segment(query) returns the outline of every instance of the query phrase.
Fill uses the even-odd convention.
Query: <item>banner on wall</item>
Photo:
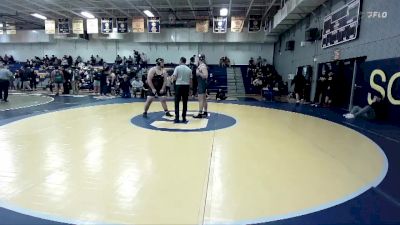
[[[152,18],[148,18],[148,33],[160,33],[160,21],[159,17],[156,17]]]
[[[243,16],[232,16],[231,19],[231,32],[242,32],[245,20],[245,17]]]
[[[226,33],[227,31],[227,17],[214,17],[213,20],[213,33]]]
[[[84,34],[84,30],[83,19],[73,19],[72,24],[72,30],[74,34]]]
[[[262,17],[258,15],[250,15],[248,23],[248,32],[252,33],[253,32],[259,32],[261,30],[262,22]]]
[[[386,59],[367,61],[360,64],[361,69],[357,71],[362,71],[362,73],[356,76],[356,83],[359,88],[357,88],[354,94],[354,105],[361,105],[372,104],[374,96],[382,97],[383,96],[385,112],[388,121],[400,124],[400,69],[398,65],[400,65],[400,58],[390,58]]]
[[[55,20],[45,20],[45,33],[48,34],[55,34],[56,27]]]
[[[92,19],[87,19],[87,33],[90,34],[95,34],[99,33],[98,19],[96,18]]]
[[[118,18],[116,19],[117,27],[117,32],[120,33],[127,33],[128,31],[128,19],[126,18]]]
[[[12,35],[16,34],[16,26],[15,25],[11,25],[7,27],[6,34]]]
[[[145,21],[143,17],[133,17],[132,22],[132,32],[137,33],[143,33],[144,31],[144,27],[145,27],[144,25]]]
[[[112,33],[113,31],[113,19],[111,18],[102,18],[101,21],[101,33]]]
[[[67,19],[58,19],[58,33],[61,34],[69,34],[70,32],[69,23],[69,19],[65,18]]]
[[[196,22],[196,32],[200,32],[207,33],[209,30],[209,20],[199,20],[197,21]]]

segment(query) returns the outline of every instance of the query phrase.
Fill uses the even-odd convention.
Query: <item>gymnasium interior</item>
[[[0,225],[124,224],[173,225],[261,224],[266,225],[391,225],[400,224],[400,37],[400,0],[68,0],[0,0]]]

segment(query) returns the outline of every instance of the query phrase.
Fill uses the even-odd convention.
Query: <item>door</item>
[[[332,70],[334,74],[334,86],[332,100],[332,104],[337,107],[343,109],[347,110],[349,108],[352,90],[353,77],[354,73],[354,67],[355,59],[348,59],[346,60],[341,60],[333,63]]]
[[[369,81],[370,73],[369,75],[367,71],[365,71],[365,62],[367,57],[361,57],[355,59],[355,73],[354,82],[351,99],[350,98],[350,102],[349,111],[354,105],[360,106],[364,106],[368,104],[367,100],[367,96],[369,89]]]

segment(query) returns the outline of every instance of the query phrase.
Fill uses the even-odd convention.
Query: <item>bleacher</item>
[[[227,91],[227,72],[226,68],[222,67],[221,67],[218,65],[208,65],[209,72],[208,89],[211,92],[215,92],[219,89],[221,89],[225,91]]]
[[[239,67],[242,73],[242,76],[245,89],[247,95],[248,94],[259,94],[260,92],[260,88],[254,87],[251,83],[251,77],[247,75],[248,66],[246,65],[239,65],[235,67]]]
[[[208,65],[209,73],[208,86],[208,90],[211,92],[215,92],[219,89],[221,89],[225,91],[227,91],[227,69],[218,65]],[[10,71],[14,73],[18,69],[25,66],[26,62],[18,62],[14,64],[7,65]],[[169,64],[167,65],[172,68],[176,66],[177,65]],[[38,66],[33,69],[35,70],[39,70],[39,66]],[[108,63],[109,66],[113,66],[113,63]],[[153,66],[155,66],[150,64],[149,67]],[[247,94],[247,90],[246,88],[246,92]]]

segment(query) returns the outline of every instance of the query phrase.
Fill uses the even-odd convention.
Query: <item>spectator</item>
[[[142,62],[143,68],[146,68],[147,66],[148,60],[147,56],[143,51],[140,56]]]
[[[64,82],[63,85],[63,94],[70,94],[70,90],[72,89],[71,79],[72,81],[72,74],[70,69],[66,70],[65,68],[61,68],[61,70],[63,73]]]
[[[10,84],[10,79],[13,75],[12,74],[8,69],[4,67],[4,64],[0,63],[0,100],[6,102],[8,102],[8,92]]]
[[[100,73],[100,85],[101,91],[100,89],[101,95],[107,95],[108,93],[108,88],[107,81],[108,77],[110,74],[108,68],[103,69]]]
[[[51,85],[55,85],[56,92],[56,96],[58,96],[61,90],[61,93],[63,93],[63,89],[64,77],[63,71],[59,70],[58,66],[52,71],[51,76]]]
[[[25,65],[25,67],[23,71],[22,72],[21,80],[22,86],[22,90],[25,91],[26,89],[31,90],[29,79],[31,75],[31,70],[29,66]]]
[[[325,88],[324,93],[325,91],[325,99],[324,104],[325,102],[325,106],[329,107],[332,102],[333,91],[334,85],[334,74],[333,72],[329,72],[325,82],[326,82]]]
[[[197,66],[195,62],[195,56],[194,56],[190,58],[190,62],[189,67],[192,71],[192,98],[195,98],[197,94],[197,76],[196,74]]]
[[[78,95],[79,93],[81,78],[81,74],[79,69],[74,67],[71,69],[73,69],[72,74],[72,87],[73,93],[74,95]]]
[[[94,94],[100,94],[100,86],[101,74],[97,69],[94,71],[93,84],[94,90]]]
[[[116,65],[117,64],[121,64],[123,60],[122,59],[120,56],[121,55],[117,55],[116,59],[115,60]]]
[[[14,85],[17,90],[20,90],[22,85],[21,84],[21,77],[22,71],[21,69],[17,69],[14,75],[15,79],[14,80]]]
[[[325,100],[325,95],[326,91],[324,91],[328,88],[326,86],[327,80],[326,71],[323,71],[321,75],[317,81],[316,91],[315,95],[314,102],[311,106],[317,107],[323,103],[321,102]]]
[[[91,54],[90,61],[91,65],[95,65],[96,63],[96,58],[92,55]]]
[[[262,59],[260,55],[257,59],[256,64],[256,66],[261,67],[262,63]]]
[[[11,54],[9,60],[9,64],[14,64],[15,62],[14,58]]]
[[[342,115],[347,119],[362,118],[369,120],[377,119],[378,120],[382,120],[386,118],[387,114],[387,106],[386,102],[380,97],[376,96],[373,99],[372,104],[366,106],[362,108],[358,106],[354,106],[350,112],[350,113]]]
[[[291,85],[294,85],[294,90],[296,98],[296,103],[300,103],[300,101],[304,101],[304,94],[305,82],[306,82],[305,78],[301,73],[301,71],[298,71],[296,75],[293,80],[292,79]]]
[[[230,65],[230,59],[226,56],[222,57],[220,59],[220,66],[223,67],[229,67]]]
[[[218,99],[223,100],[227,99],[227,97],[225,93],[226,92],[221,89],[218,89],[217,93],[216,94],[216,99],[218,102]]]
[[[120,88],[122,92],[122,98],[131,98],[131,96],[130,89],[132,85],[130,83],[128,79],[128,76],[126,75],[123,76],[123,80],[120,84]]]
[[[67,58],[68,64],[70,66],[72,66],[73,62],[73,59],[71,55],[70,54]]]
[[[132,87],[132,91],[135,98],[136,98],[137,94],[137,92],[140,92],[142,97],[144,95],[143,90],[143,85],[144,85],[142,81],[138,78],[140,77],[134,77],[136,78],[132,81],[131,85]]]
[[[132,56],[129,55],[128,59],[126,61],[127,65],[130,66],[133,64],[133,60]]]
[[[29,81],[30,79],[30,86],[35,92],[37,85],[38,82],[37,81],[38,76],[36,72],[36,70],[35,72],[32,68],[30,71]]]
[[[98,56],[100,55],[96,55],[96,64],[98,65],[102,65],[102,59]]]
[[[171,76],[168,76],[166,80],[167,84],[166,85],[166,95],[168,96],[172,96],[171,89],[173,89],[174,86],[173,79]]]
[[[67,59],[65,55],[62,59],[61,64],[62,67],[67,68],[69,64]]]

